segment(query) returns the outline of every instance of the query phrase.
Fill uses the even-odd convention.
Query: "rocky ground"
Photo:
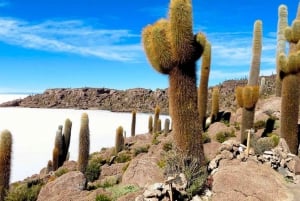
[[[205,183],[206,188],[202,190],[202,194],[197,195],[190,199],[196,201],[200,200],[227,201],[245,200],[250,201],[296,201],[300,195],[300,163],[298,157],[290,153],[283,139],[278,140],[278,145],[258,147],[258,140],[270,141],[272,137],[260,138],[265,128],[261,123],[271,117],[276,119],[274,129],[271,131],[272,135],[279,135],[280,106],[281,102],[280,98],[270,96],[260,99],[257,105],[255,118],[256,126],[255,132],[251,139],[252,143],[248,156],[245,146],[239,144],[239,131],[241,116],[241,109],[234,108],[229,122],[217,122],[210,125],[205,134],[210,140],[206,140],[204,148],[209,175]],[[172,132],[166,134],[154,135],[148,133],[126,138],[124,150],[115,155],[114,148],[107,148],[91,154],[90,160],[99,164],[96,168],[100,173],[93,182],[88,182],[88,189],[84,188],[86,184],[86,178],[76,170],[76,161],[68,161],[55,172],[47,172],[45,167],[40,173],[15,184],[11,185],[11,194],[15,196],[16,189],[23,185],[27,187],[26,193],[37,185],[41,187],[37,192],[39,201],[49,201],[70,200],[77,201],[88,200],[102,200],[99,196],[109,197],[113,200],[126,201],[146,201],[170,200],[171,190],[173,196],[179,200],[183,200],[182,196],[186,195],[186,178],[180,174],[171,176],[163,173],[167,165],[167,159],[172,153]],[[220,143],[220,133],[225,137],[224,142]],[[172,188],[169,187],[172,182]]]

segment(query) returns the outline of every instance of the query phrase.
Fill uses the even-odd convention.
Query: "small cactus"
[[[152,115],[150,115],[148,121],[148,131],[151,135],[153,131],[153,119]]]
[[[167,136],[170,131],[170,120],[167,118],[166,117],[164,124],[164,135]]]
[[[5,130],[1,132],[0,141],[0,201],[4,201],[5,199],[6,194],[9,188],[10,177],[11,169],[12,141],[12,136],[10,132],[11,131]]]
[[[124,144],[123,129],[123,127],[121,126],[119,126],[116,131],[115,144],[115,152],[116,154],[121,151],[123,150]]]
[[[136,122],[136,112],[134,109],[132,112],[132,116],[131,131],[131,136],[135,136]]]
[[[89,153],[90,143],[89,123],[88,113],[83,113],[81,117],[81,124],[79,136],[79,145],[78,164],[78,170],[85,174],[86,168],[88,164]]]

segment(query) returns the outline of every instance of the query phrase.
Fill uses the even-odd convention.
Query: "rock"
[[[276,201],[289,200],[290,196],[284,180],[280,174],[268,167],[251,160],[239,164],[238,166],[236,160],[234,159],[221,164],[220,163],[219,170],[213,177],[213,185],[212,189],[213,193],[212,200],[215,201],[225,201],[248,200],[253,200]]]
[[[221,152],[221,157],[224,159],[229,159],[230,160],[234,158],[232,157],[234,157],[232,152],[225,150]]]
[[[161,191],[160,190],[152,189],[153,190],[146,189],[143,194],[144,197],[147,198],[154,198],[162,196],[161,195]]]
[[[86,191],[83,191],[85,187],[86,183],[86,180],[84,176],[81,172],[77,171],[73,171],[67,173],[43,186],[39,194],[37,201],[54,201],[69,200],[76,201],[85,200],[87,199],[83,199],[83,196],[86,196],[90,193]]]
[[[300,175],[300,159],[298,158],[296,158],[295,161],[294,174],[296,175]]]
[[[164,177],[162,169],[159,168],[157,164],[158,160],[158,158],[152,156],[152,157],[145,155],[146,156],[142,157],[144,154],[143,155],[139,155],[131,161],[128,167],[124,173],[122,177],[122,184],[131,184],[136,185],[140,187],[144,187],[150,184],[158,182],[162,182],[164,181]]]
[[[221,143],[213,141],[209,143],[206,143],[202,146],[204,147],[204,151],[205,157],[209,160],[213,160],[211,159],[215,158],[219,151],[218,151],[221,146],[222,146]]]
[[[212,171],[218,167],[219,162],[222,158],[222,157],[220,154],[218,155],[212,160],[210,162],[208,166],[208,170],[211,171]]]
[[[122,171],[123,167],[127,164],[125,163],[118,163],[114,164],[110,165],[110,166],[106,164],[102,166],[101,167],[101,172],[100,179],[102,179],[107,176],[122,175],[123,171],[123,169]]]
[[[290,161],[286,163],[286,165],[290,172],[296,173],[295,172],[296,161],[294,160],[290,160]]]

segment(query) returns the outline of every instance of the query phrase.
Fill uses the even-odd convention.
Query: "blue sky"
[[[105,87],[119,89],[125,89],[139,87],[156,89],[168,87],[168,77],[156,72],[149,64],[143,51],[141,40],[141,32],[143,27],[167,15],[169,0],[133,0],[129,1],[119,0],[102,1],[96,0],[0,0],[0,93],[13,92],[41,92],[48,88],[71,87]],[[248,73],[251,61],[253,24],[255,20],[259,19],[263,21],[263,49],[261,67],[261,75],[267,75],[275,73],[275,58],[278,5],[283,4],[288,6],[289,25],[295,17],[298,4],[298,0],[230,0],[193,0],[194,32],[204,32],[212,44],[212,56],[211,75],[209,79],[209,84],[214,85],[228,79],[246,77]],[[198,73],[200,69],[198,61]]]

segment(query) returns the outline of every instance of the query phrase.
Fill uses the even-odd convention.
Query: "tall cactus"
[[[300,88],[299,90],[300,76],[300,13],[300,5],[299,3],[298,11],[296,19],[292,23],[292,27],[285,27],[285,37],[290,45],[290,50],[287,58],[283,52],[279,56],[279,60],[278,62],[280,70],[279,74],[281,79],[282,87],[281,96],[282,94],[281,111],[281,125],[280,129],[281,137],[285,138],[291,152],[297,155],[299,142],[298,141],[298,124],[299,104]]]
[[[285,29],[288,25],[288,20],[287,22],[288,15],[287,6],[285,5],[280,5],[278,9],[278,15],[277,34],[277,40],[276,59],[276,71],[277,73],[275,87],[275,93],[277,97],[281,97],[281,87],[282,89],[281,81],[279,76],[280,72],[279,61],[279,56],[281,53],[285,53],[286,43],[284,32]]]
[[[0,201],[4,201],[5,199],[6,194],[9,188],[10,177],[11,169],[12,141],[12,136],[10,132],[11,131],[5,130],[1,132],[0,141]]]
[[[136,122],[136,111],[134,110],[132,111],[132,115],[131,130],[131,136],[135,136]]]
[[[211,61],[211,45],[207,40],[202,57],[201,74],[200,78],[200,82],[198,92],[198,104],[199,116],[202,128],[202,130],[205,129],[206,115],[207,110],[208,92],[208,84],[210,71]]]
[[[59,126],[59,127],[56,133],[55,142],[55,147],[58,151],[58,168],[62,166],[65,160],[64,159],[65,145],[64,138],[62,134],[62,126]]]
[[[121,126],[119,126],[116,131],[115,144],[115,152],[116,154],[121,151],[122,151],[122,150],[124,146],[123,130],[123,127]]]
[[[215,87],[214,89],[213,87],[212,96],[211,112],[211,121],[213,122],[217,121],[218,117],[219,109],[219,88]]]
[[[81,117],[81,124],[79,136],[79,145],[78,164],[78,170],[85,174],[86,168],[88,164],[89,153],[90,143],[89,123],[88,113],[83,113]]]
[[[154,134],[158,132],[158,123],[160,112],[160,107],[157,105],[155,108],[154,120],[153,131]]]
[[[248,85],[251,86],[257,86],[259,83],[260,62],[261,60],[262,42],[262,21],[258,20],[256,20],[254,24],[253,36],[252,55],[252,60],[249,77],[248,81]]]
[[[148,119],[148,131],[151,135],[153,131],[153,118],[151,114]]]
[[[197,104],[196,69],[196,62],[202,55],[206,40],[204,35],[200,33],[193,35],[193,25],[191,0],[171,0],[169,8],[169,19],[163,19],[159,20],[154,24],[144,28],[142,35],[144,49],[149,61],[158,72],[169,75],[169,101],[170,113],[173,123],[174,135],[174,139],[177,150],[185,156],[190,157],[198,158],[203,165],[204,163],[204,157],[200,122]]]
[[[66,161],[68,156],[70,143],[71,139],[72,122],[71,120],[67,118],[65,121],[64,129],[63,134],[64,144],[65,142],[64,149],[65,147],[64,152],[63,160]]]
[[[241,133],[241,143],[244,144],[246,143],[247,137],[245,132],[248,128],[249,129],[253,128],[255,107],[259,97],[259,87],[257,86],[247,86],[243,87],[237,87],[236,90],[236,97],[237,103],[239,107],[242,107],[242,114]]]
[[[164,135],[167,136],[170,131],[170,120],[167,118],[166,117],[164,124]]]

